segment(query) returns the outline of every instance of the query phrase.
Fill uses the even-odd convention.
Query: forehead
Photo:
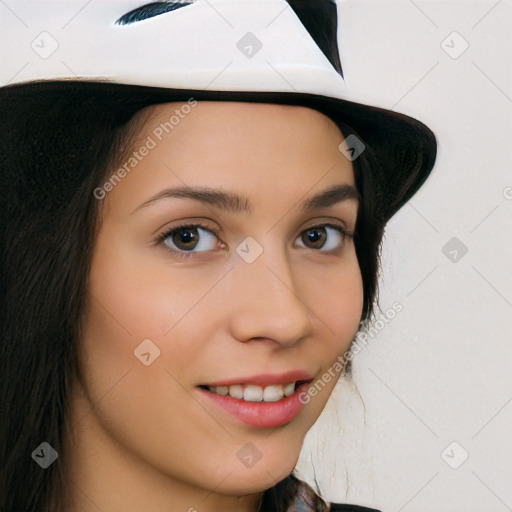
[[[196,101],[192,100],[188,102],[177,102],[158,104],[145,108],[139,115],[146,120],[145,130],[163,123],[169,122],[172,126],[171,131],[175,132],[208,129],[214,126],[225,130],[235,126],[237,131],[243,129],[241,134],[256,130],[267,128],[268,131],[275,131],[278,127],[293,127],[297,134],[301,132],[305,133],[320,129],[324,132],[332,132],[331,135],[343,136],[335,122],[321,112],[308,107],[266,103],[230,101]]]
[[[278,160],[292,164],[305,158],[308,163],[316,160],[320,162],[330,158],[333,162],[341,157],[339,147],[344,138],[339,128],[329,117],[318,111],[307,107],[260,103],[213,101],[201,101],[190,103],[169,103],[154,105],[143,110],[139,115],[144,122],[139,132],[139,144],[151,136],[157,146],[155,153],[165,152],[171,157],[186,156],[189,161],[193,156],[199,160],[206,155],[212,163],[220,159],[233,162],[242,159],[245,166],[251,165],[246,156],[252,156],[252,162]]]
[[[339,149],[344,137],[335,123],[321,112],[305,107],[271,104],[209,101],[192,103],[168,103],[151,106],[140,112],[136,123],[138,134],[127,156],[133,151],[144,153],[143,158],[131,161],[135,166],[109,196],[109,202],[126,191],[132,203],[159,192],[163,187],[188,186],[205,186],[236,189],[247,196],[253,196],[263,208],[277,208],[286,202],[292,204],[314,189],[340,184],[354,184],[352,165]],[[151,149],[142,151],[145,146]]]

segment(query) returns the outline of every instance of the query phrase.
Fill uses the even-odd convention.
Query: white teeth
[[[244,400],[249,401],[255,402],[262,401],[263,397],[263,390],[260,386],[252,385],[247,385],[244,391],[243,398]]]
[[[228,388],[225,386],[217,386],[215,392],[220,395],[225,396],[228,394]]]
[[[294,393],[295,389],[295,382],[294,382],[287,384],[284,388],[284,394],[286,397],[290,396]]]
[[[244,387],[241,385],[232,385],[228,387],[224,386],[210,386],[208,389],[212,392],[224,396],[228,395],[234,398],[254,402],[276,402],[293,394],[295,390],[295,382],[291,382],[284,386],[278,384],[266,386],[265,388],[257,385],[248,385]]]
[[[268,402],[275,402],[283,398],[284,394],[284,390],[282,385],[271,385],[264,388],[263,394],[263,401]]]
[[[229,395],[234,398],[241,399],[243,398],[244,394],[243,389],[241,385],[233,385],[229,387]]]

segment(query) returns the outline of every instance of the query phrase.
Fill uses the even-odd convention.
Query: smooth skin
[[[199,102],[105,198],[90,273],[80,367],[82,379],[75,382],[72,402],[71,431],[65,453],[73,482],[68,492],[75,512],[146,510],[153,512],[256,512],[263,491],[287,476],[296,464],[305,435],[321,413],[338,379],[332,379],[291,422],[278,428],[262,429],[245,425],[206,399],[197,387],[201,384],[245,376],[302,369],[319,379],[348,348],[357,331],[363,304],[362,279],[352,238],[330,227],[317,229],[317,242],[305,235],[314,224],[330,222],[352,234],[357,220],[358,200],[348,198],[332,206],[305,213],[298,208],[299,203],[335,185],[355,185],[352,165],[337,148],[344,139],[336,124],[319,112],[305,107],[231,102]],[[229,211],[188,198],[165,198],[144,204],[165,189],[184,186],[212,188],[247,196],[252,212]],[[158,125],[169,120],[181,102],[148,107],[141,115],[146,119],[132,150],[140,148]],[[158,242],[158,237],[181,223],[201,222],[193,240],[179,246],[181,232]],[[235,250],[250,235],[264,250],[252,264],[240,257]],[[161,354],[147,367],[133,353],[144,339],[151,339]],[[247,467],[236,454],[249,442],[263,455],[255,465]],[[177,253],[186,253],[191,257],[180,260]]]

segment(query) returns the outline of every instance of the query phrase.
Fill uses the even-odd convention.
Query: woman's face
[[[352,165],[338,149],[343,137],[333,122],[320,113],[303,107],[221,102],[200,102],[189,108],[178,102],[146,108],[147,119],[123,169],[105,199],[102,224],[95,245],[88,287],[86,324],[81,361],[82,383],[74,401],[79,420],[73,431],[78,440],[73,455],[81,458],[74,464],[84,492],[99,505],[112,487],[120,486],[123,495],[147,500],[169,488],[177,500],[181,491],[196,496],[203,489],[204,502],[183,502],[202,511],[222,495],[235,496],[257,493],[276,484],[293,470],[305,435],[321,413],[340,373],[336,361],[347,349],[358,328],[363,302],[362,281],[352,237],[358,210]],[[294,392],[292,382],[311,381]],[[334,186],[341,190],[312,200]],[[317,393],[306,393],[317,382]],[[219,384],[214,393],[204,387]]]

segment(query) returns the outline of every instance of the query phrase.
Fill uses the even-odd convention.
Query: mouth
[[[313,378],[303,372],[294,372],[278,376],[262,376],[243,381],[232,381],[203,384],[196,387],[205,400],[216,408],[223,414],[227,414],[229,418],[233,418],[246,425],[259,428],[274,428],[283,426],[294,420],[306,405],[299,397],[307,390]]]
[[[220,396],[227,396],[232,398],[249,402],[262,402],[271,403],[280,401],[284,398],[292,396],[298,388],[304,384],[309,384],[313,379],[292,381],[285,384],[272,384],[264,386],[253,384],[233,384],[228,386],[224,385],[203,385],[197,386],[200,388]]]

